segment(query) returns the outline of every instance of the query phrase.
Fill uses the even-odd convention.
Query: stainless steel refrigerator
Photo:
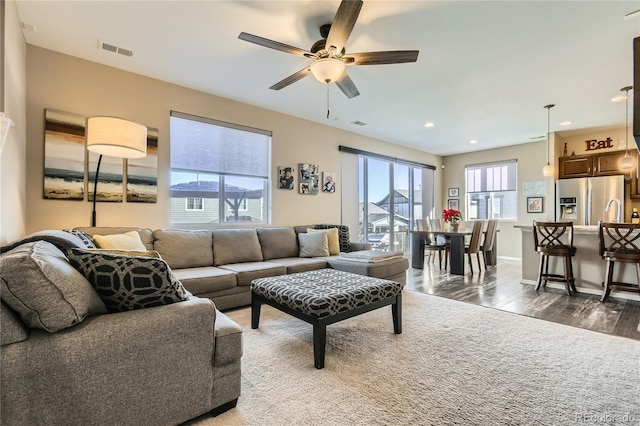
[[[611,222],[616,222],[619,216],[621,222],[625,222],[624,213],[624,176],[615,176],[563,179],[558,180],[556,186],[556,221],[573,221],[575,225],[597,225],[598,221]],[[611,200],[609,211],[605,211]]]

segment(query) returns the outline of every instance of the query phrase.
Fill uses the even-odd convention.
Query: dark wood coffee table
[[[394,331],[397,335],[402,333],[401,313],[402,289],[404,285],[394,281],[386,280],[329,269],[321,269],[313,271],[264,278],[253,280],[251,284],[252,310],[252,329],[258,329],[261,306],[264,303],[313,325],[314,364],[317,369],[324,368],[327,325],[371,311],[388,305],[392,305],[392,314]]]

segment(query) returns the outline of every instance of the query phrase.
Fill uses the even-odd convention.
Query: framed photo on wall
[[[527,197],[527,213],[543,213],[543,197]]]
[[[448,209],[452,209],[459,210],[459,200],[457,199],[449,199],[448,202]]]
[[[458,197],[459,195],[459,188],[449,188],[448,191],[448,196],[451,197]]]

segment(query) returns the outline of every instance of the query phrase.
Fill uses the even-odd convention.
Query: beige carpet
[[[242,392],[237,407],[215,418],[200,417],[194,424],[205,425],[499,425],[640,424],[640,341],[607,335],[405,290],[403,309],[403,334],[393,335],[391,308],[387,307],[329,326],[327,330],[326,368],[317,371],[313,366],[312,326],[264,305],[259,330],[251,330],[249,308],[228,314],[244,328],[244,344]]]

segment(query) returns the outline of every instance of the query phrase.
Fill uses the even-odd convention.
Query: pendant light
[[[629,131],[628,122],[628,108],[629,104],[628,93],[634,86],[627,86],[620,89],[620,90],[625,92],[626,105],[625,122],[625,155],[620,161],[619,167],[623,170],[631,170],[634,166],[634,162],[633,158],[629,155],[628,146],[628,135]]]
[[[544,177],[550,177],[554,175],[554,167],[550,164],[549,157],[549,153],[550,131],[550,109],[556,105],[554,104],[550,104],[543,107],[547,110],[547,116],[548,114],[547,120],[548,124],[547,129],[547,141],[546,139],[547,147],[547,163],[545,167],[544,165],[543,172]]]

